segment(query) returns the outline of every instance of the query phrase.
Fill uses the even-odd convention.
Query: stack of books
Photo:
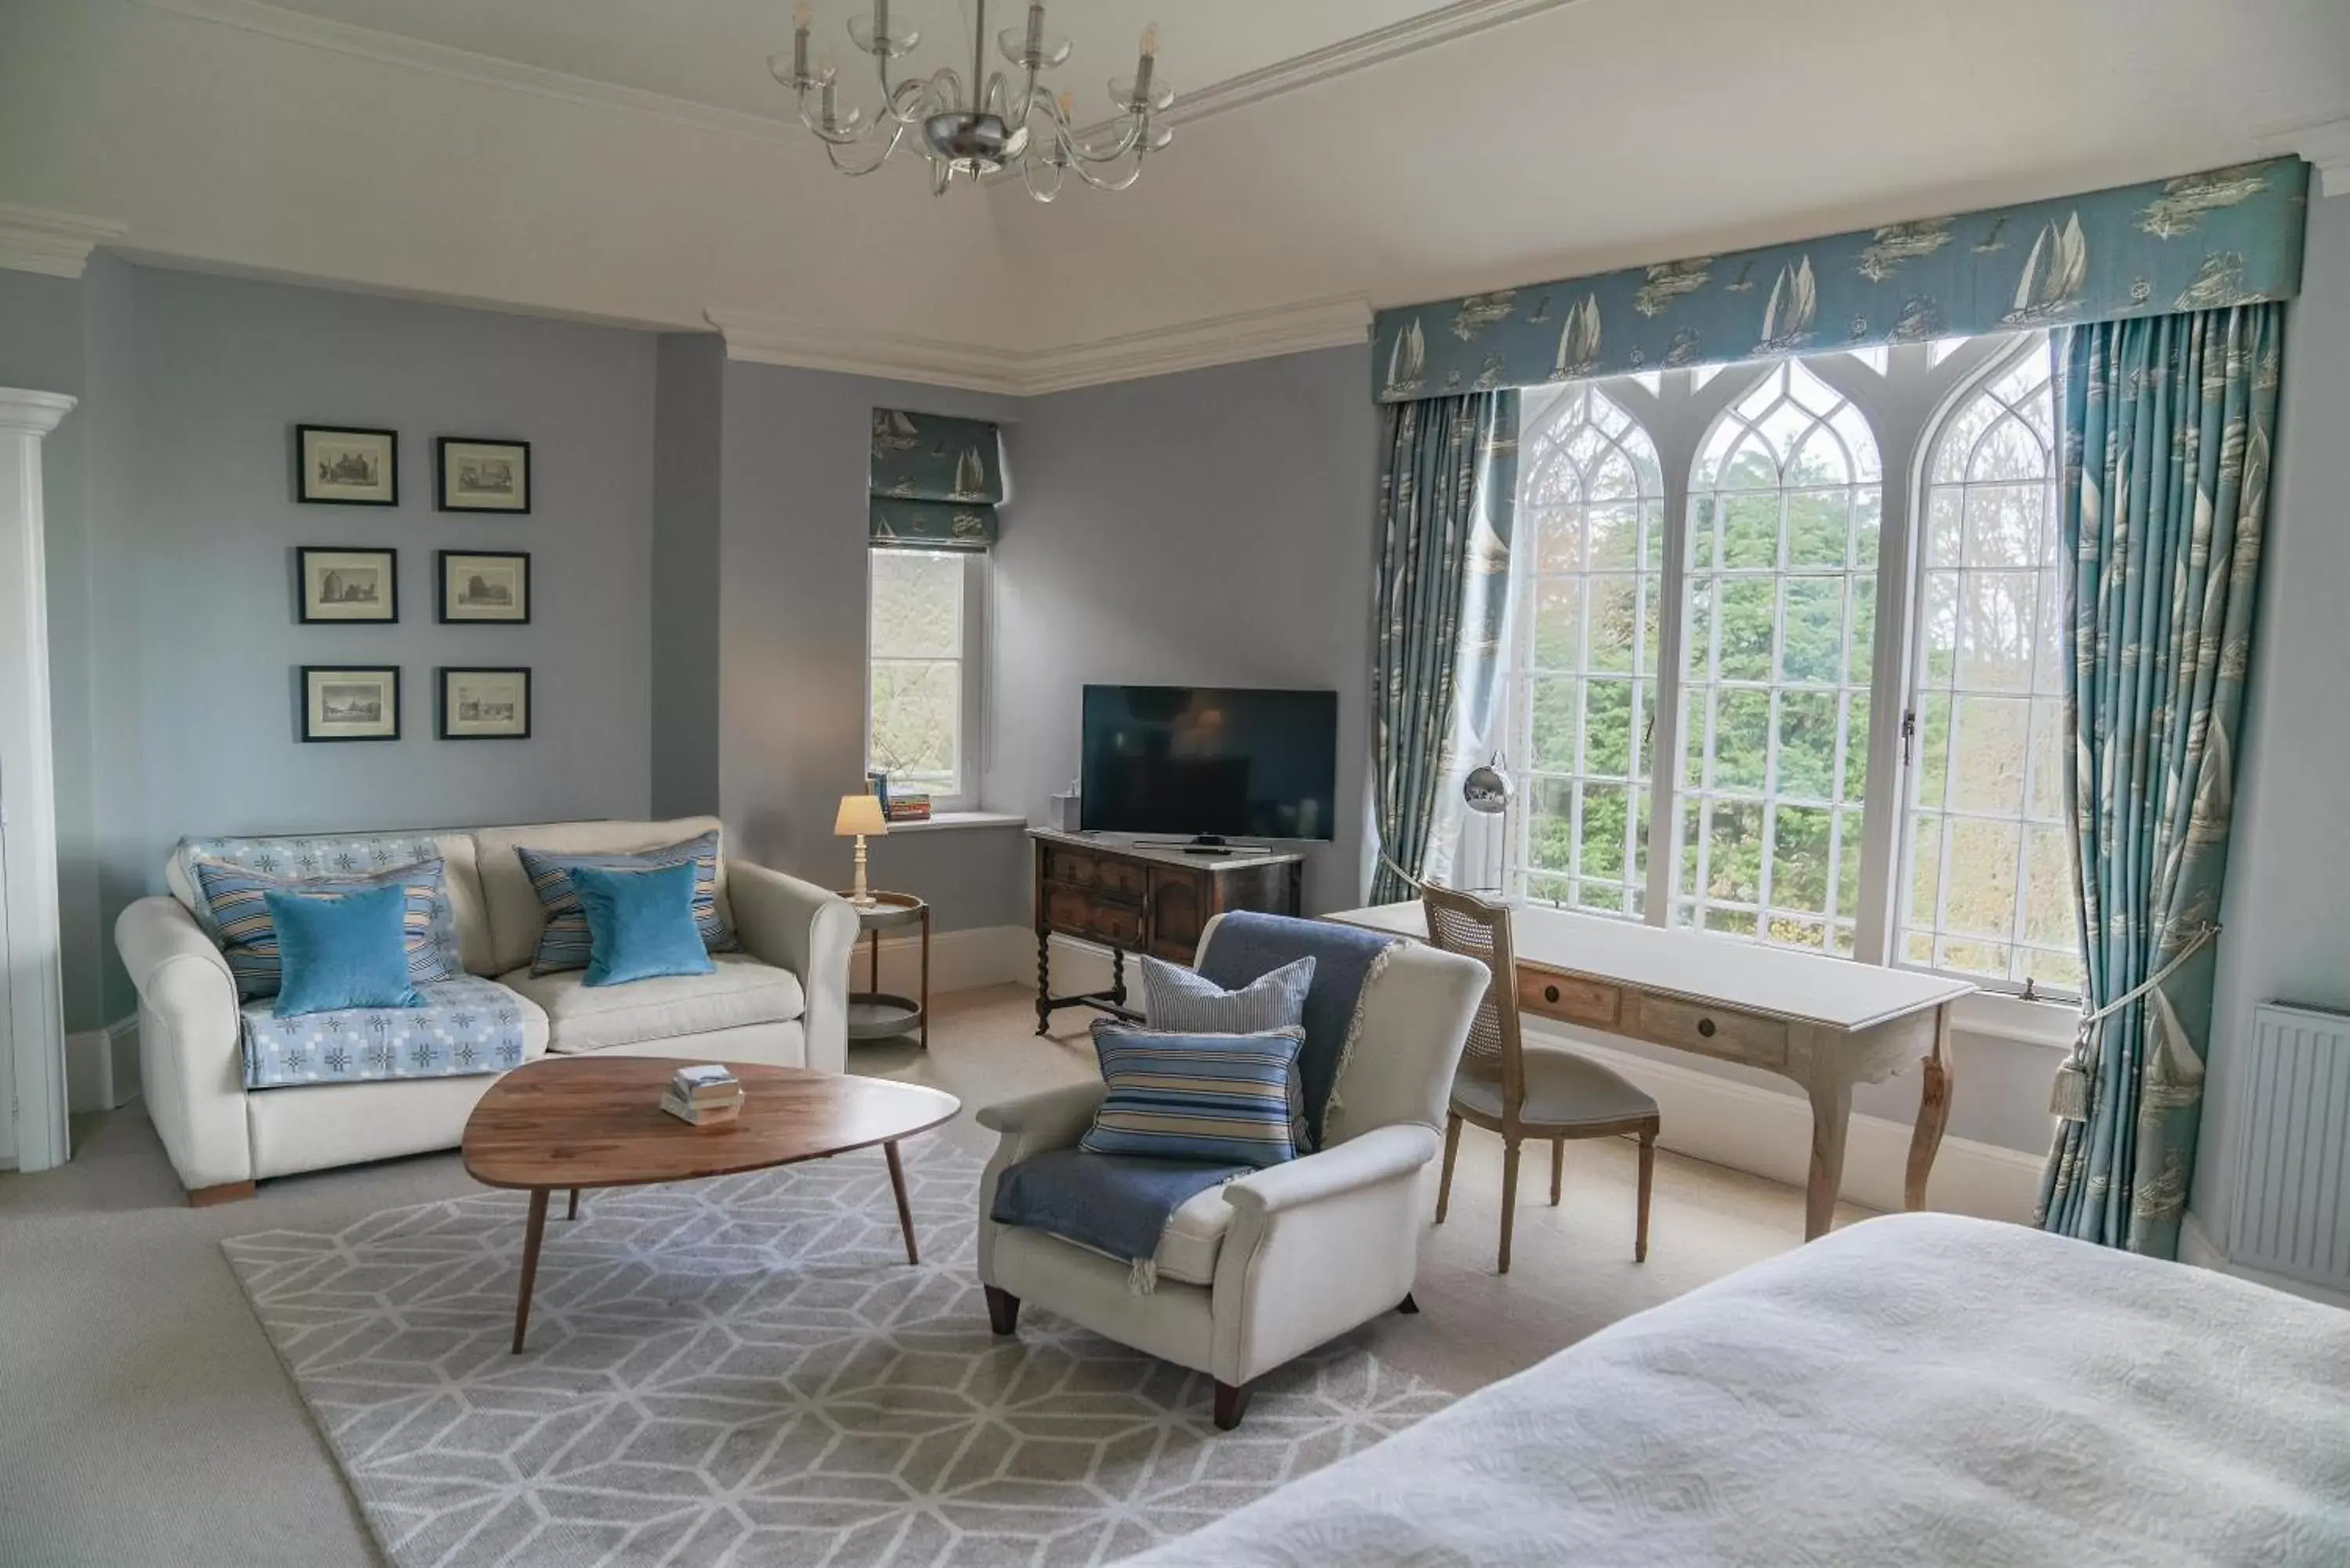
[[[931,796],[926,793],[899,789],[891,791],[884,802],[884,811],[887,820],[892,823],[928,821],[931,815]]]
[[[660,1109],[688,1123],[698,1126],[731,1121],[739,1116],[745,1096],[740,1081],[723,1064],[681,1067],[675,1072],[660,1100]]]

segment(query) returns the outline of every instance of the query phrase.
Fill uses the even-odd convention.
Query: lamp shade
[[[839,836],[887,836],[888,826],[879,800],[870,793],[846,795],[841,799],[834,832]]]

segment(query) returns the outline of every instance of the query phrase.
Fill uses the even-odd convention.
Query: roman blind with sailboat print
[[[999,429],[992,422],[878,408],[872,413],[869,539],[872,545],[986,550],[997,538],[997,507],[1005,497]]]
[[[1504,388],[2283,300],[2299,293],[2309,165],[2288,157],[2158,182],[1726,254],[1703,256],[1381,312],[1375,326],[1375,396],[1385,404]]]

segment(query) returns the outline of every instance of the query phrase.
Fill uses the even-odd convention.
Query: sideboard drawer
[[[1092,863],[1097,886],[1107,894],[1130,899],[1139,904],[1145,898],[1149,878],[1146,867],[1138,863],[1103,858]]]
[[[1520,965],[1516,969],[1518,1001],[1522,1011],[1552,1019],[1599,1028],[1614,1028],[1618,1019],[1620,993],[1616,987],[1586,979]]]
[[[1088,933],[1094,940],[1128,950],[1139,950],[1142,943],[1144,922],[1140,907],[1097,900],[1091,904]]]
[[[1090,933],[1093,900],[1089,893],[1076,888],[1053,886],[1046,889],[1045,922],[1047,929],[1067,935],[1084,937]]]
[[[1779,1069],[1786,1061],[1786,1025],[1776,1020],[1635,992],[1627,997],[1625,1033],[1654,1043],[1761,1067]]]
[[[1053,846],[1045,857],[1046,879],[1076,888],[1089,888],[1095,885],[1098,863],[1095,857],[1084,852]]]

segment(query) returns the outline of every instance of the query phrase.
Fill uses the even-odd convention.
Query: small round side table
[[[925,900],[913,895],[875,891],[870,905],[851,905],[868,944],[869,989],[848,995],[847,1034],[850,1042],[886,1039],[915,1033],[921,1049],[928,1049],[928,1012],[931,943],[931,909]],[[919,998],[909,998],[882,992],[879,988],[879,942],[882,931],[918,924],[920,931],[920,975]]]

